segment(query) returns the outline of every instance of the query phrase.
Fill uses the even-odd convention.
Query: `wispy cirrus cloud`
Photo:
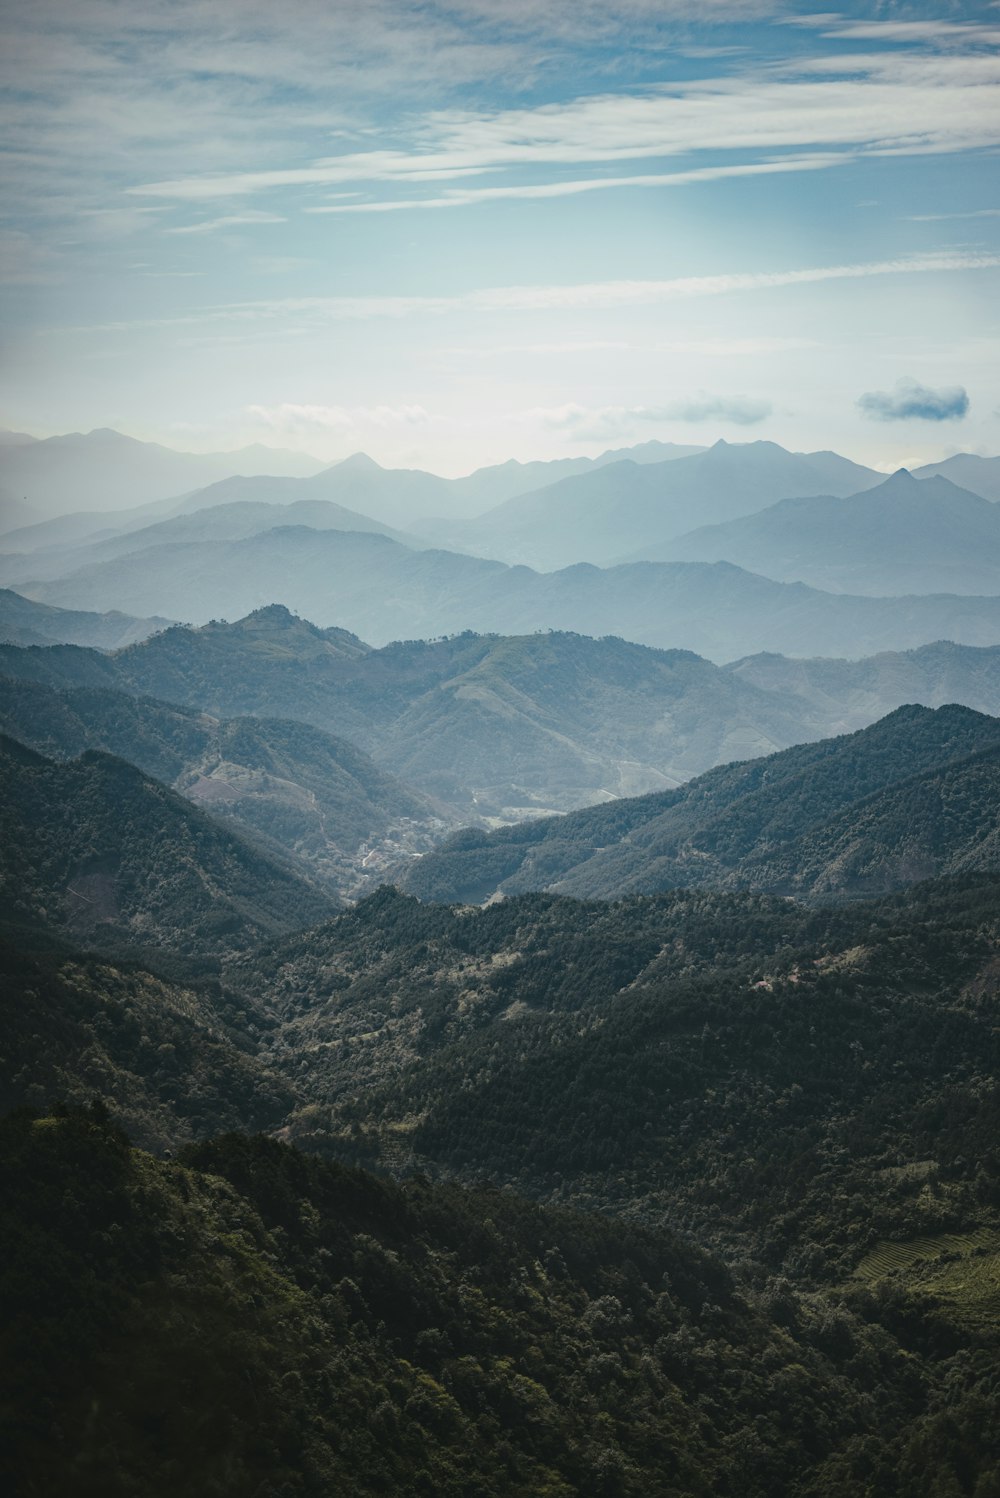
[[[571,402],[555,407],[537,407],[522,413],[522,420],[529,424],[569,433],[579,440],[593,441],[624,434],[644,424],[694,423],[707,422],[744,426],[756,424],[766,419],[774,409],[769,401],[741,395],[729,396],[700,392],[694,396],[645,405],[628,406],[614,405],[591,407]]]
[[[975,46],[994,46],[1000,44],[1000,25],[977,21],[948,21],[940,18],[908,21],[885,19],[857,21],[834,15],[794,18],[792,24],[812,26],[827,35],[843,40],[858,40],[884,43],[915,44],[948,49]]]
[[[834,15],[791,16],[786,0],[627,0],[612,7],[595,0],[428,0],[424,3],[289,0],[279,13],[263,0],[189,0],[167,7],[155,0],[37,0],[0,37],[11,89],[0,116],[9,149],[9,197],[23,196],[24,212],[58,218],[59,187],[67,206],[119,192],[166,204],[179,214],[212,204],[208,219],[169,224],[165,233],[197,236],[240,225],[219,203],[279,193],[312,212],[346,215],[464,207],[510,199],[553,198],[618,188],[663,187],[830,168],[861,156],[975,151],[1000,146],[1000,25],[953,22],[861,22]],[[711,44],[713,24],[766,16],[790,21],[838,44],[835,56],[793,48],[788,58],[740,58],[740,48]],[[495,92],[507,100],[538,89],[542,78],[553,82],[530,107],[464,108],[452,101]],[[701,53],[707,76],[670,78],[669,58]],[[628,72],[663,58],[664,82],[635,86]],[[360,201],[316,203],[316,190],[346,188],[361,192]],[[586,92],[603,68],[614,88]],[[433,183],[465,181],[463,188],[434,192]],[[565,98],[566,78],[582,86]]]
[[[859,397],[857,404],[863,414],[878,421],[920,420],[938,422],[963,419],[968,413],[970,402],[966,390],[959,386],[934,389],[923,385],[912,379],[901,379],[891,392],[882,391],[868,392]]]
[[[753,357],[791,352],[815,347],[815,341],[807,338],[755,336],[750,338],[724,337],[679,338],[666,340],[638,341],[633,339],[518,343],[455,347],[441,351],[463,359],[473,356],[482,359],[512,357],[613,352],[655,354],[677,356],[692,355],[726,359]]]
[[[243,212],[199,221],[191,224],[168,227],[165,232],[174,235],[191,235],[212,233],[217,231],[257,225],[285,223],[287,219],[282,215],[261,210],[247,210]]]
[[[404,210],[453,208],[508,199],[537,199],[573,196],[583,193],[627,187],[661,188],[676,187],[735,178],[826,169],[841,162],[844,158],[829,154],[821,156],[794,155],[769,161],[697,168],[669,173],[649,173],[627,176],[611,176],[481,188],[449,189],[444,196],[429,198],[398,198],[359,202],[316,205],[304,210],[312,214],[344,214],[392,212]]]
[[[204,306],[167,318],[147,318],[55,329],[57,333],[72,331],[85,334],[136,329],[279,321],[291,318],[318,326],[326,323],[474,313],[555,310],[576,311],[662,305],[673,301],[868,278],[979,271],[1000,267],[1000,253],[957,251],[859,263],[767,271],[733,272],[714,275],[677,277],[663,280],[616,280],[582,283],[551,283],[487,287],[450,295],[391,295],[286,297]]]
[[[970,211],[912,215],[907,216],[909,222],[941,222],[953,220],[974,219],[986,219],[1000,217],[1000,208],[986,208]]]
[[[186,202],[292,189],[365,184],[372,188],[410,187],[476,174],[531,170],[549,172],[547,183],[501,183],[484,189],[500,196],[509,188],[584,191],[580,178],[562,189],[552,171],[585,164],[594,169],[617,163],[704,157],[729,152],[730,161],[705,163],[708,169],[736,175],[750,153],[799,152],[805,165],[831,165],[849,155],[933,154],[983,149],[1000,143],[1000,31],[997,27],[997,47],[927,55],[925,51],[817,56],[763,69],[621,93],[590,95],[532,108],[478,112],[435,110],[411,124],[406,145],[328,155],[293,165],[147,181],[130,189],[135,195]],[[635,185],[635,172],[621,176],[621,184]],[[778,169],[758,161],[751,170]]]
[[[30,183],[65,184],[82,200],[101,183],[124,187],[152,178],[246,170],[250,164],[289,167],[319,154],[314,143],[355,149],[389,119],[421,113],[484,88],[515,96],[533,89],[541,77],[621,70],[623,59],[609,54],[617,38],[627,38],[639,64],[643,44],[658,45],[678,27],[782,11],[786,0],[623,0],[611,8],[598,0],[506,0],[503,6],[471,0],[323,0],[287,0],[278,8],[267,0],[60,0],[34,0],[30,6],[8,7],[0,20],[0,80],[8,86],[0,105],[9,191],[21,191],[25,208],[40,212],[44,202],[24,191]]]

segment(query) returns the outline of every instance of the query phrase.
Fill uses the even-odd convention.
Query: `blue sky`
[[[831,10],[756,0],[444,0],[435,4],[322,0],[36,0],[2,14],[5,225],[0,240],[5,351],[0,377],[0,424],[38,434],[108,425],[179,447],[215,449],[257,439],[334,459],[363,448],[381,461],[458,473],[484,462],[596,451],[653,437],[688,443],[770,437],[794,448],[832,447],[883,467],[929,460],[957,450],[1000,451],[997,339],[1000,299],[1000,4],[867,4]]]

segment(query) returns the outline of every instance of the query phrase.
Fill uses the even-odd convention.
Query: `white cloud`
[[[526,424],[569,433],[578,440],[598,440],[623,434],[649,423],[663,425],[676,422],[693,423],[708,421],[744,426],[759,423],[772,413],[771,403],[760,399],[743,396],[725,396],[700,392],[696,395],[662,403],[629,407],[613,405],[594,408],[571,402],[555,407],[536,407],[523,412],[521,418]]]
[[[387,430],[392,428],[426,426],[432,419],[428,412],[420,405],[353,407],[284,403],[277,406],[268,407],[253,405],[247,408],[248,415],[275,431],[298,434],[318,431],[348,432],[369,429]]]
[[[773,407],[769,401],[747,396],[715,396],[702,392],[695,396],[678,401],[662,409],[666,418],[695,423],[705,421],[717,421],[743,425],[756,424],[771,415]]]
[[[519,285],[483,288],[455,295],[390,295],[280,298],[200,308],[182,317],[80,326],[73,331],[90,333],[145,327],[202,325],[211,321],[226,323],[274,319],[291,315],[318,323],[472,312],[487,313],[552,309],[577,310],[660,305],[676,300],[873,277],[972,271],[1000,267],[1000,254],[957,251],[910,256],[891,260],[765,272],[755,271],[654,280],[620,280],[572,284]]]
[[[264,224],[284,223],[288,220],[282,215],[259,210],[247,210],[240,213],[222,216],[214,219],[202,220],[192,224],[169,227],[165,232],[174,235],[186,235],[211,233],[217,230]]]
[[[741,153],[722,168],[743,165],[743,153],[795,150],[823,155],[828,166],[843,152],[922,154],[986,148],[1000,144],[1000,57],[994,51],[939,55],[894,52],[805,59],[764,71],[661,86],[644,92],[592,95],[529,109],[508,109],[487,113],[451,110],[430,112],[413,128],[408,148],[384,148],[316,158],[306,164],[150,181],[130,189],[137,195],[195,201],[296,187],[404,183],[408,185],[490,171],[675,158],[711,152]]]
[[[1000,217],[1000,208],[986,208],[965,212],[961,212],[915,215],[908,216],[907,222],[937,222],[953,220],[988,218]]]
[[[950,22],[942,20],[895,21],[883,20],[856,22],[833,16],[824,18],[814,17],[801,18],[802,23],[807,24],[811,20],[821,23],[826,35],[848,40],[857,40],[965,48],[971,45],[1000,46],[1000,27],[970,22]]]
[[[845,157],[827,154],[823,156],[791,156],[763,162],[697,168],[665,174],[652,173],[629,176],[613,176],[535,184],[451,190],[443,197],[395,199],[308,207],[305,212],[316,214],[370,213],[417,209],[435,209],[460,207],[475,203],[507,199],[536,199],[569,196],[591,191],[628,187],[674,187],[733,178],[824,169],[842,162]]]

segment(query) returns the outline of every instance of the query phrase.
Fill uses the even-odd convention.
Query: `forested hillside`
[[[333,757],[343,756],[345,739],[373,757],[381,768],[448,806],[461,821],[510,820],[675,786],[706,769],[865,726],[904,703],[962,703],[987,713],[1000,712],[998,649],[940,643],[905,654],[887,654],[856,662],[757,656],[721,668],[684,650],[655,650],[616,638],[594,639],[565,632],[510,637],[464,634],[434,641],[402,641],[375,651],[343,630],[323,630],[274,605],[231,624],[217,621],[198,629],[174,628],[111,656],[66,646],[37,650],[0,646],[0,674],[60,690],[102,687],[188,707],[214,718],[284,718],[314,725],[342,741]],[[11,718],[9,731],[46,750],[24,711]],[[101,744],[124,755],[128,743],[121,735]],[[146,735],[139,735],[134,756],[147,752]]]
[[[67,760],[95,748],[125,759],[169,785],[217,819],[231,822],[280,857],[292,858],[344,896],[356,893],[379,865],[403,854],[429,850],[448,824],[444,810],[377,767],[364,751],[311,725],[286,719],[241,718],[219,719],[200,711],[98,687],[61,691],[37,683],[0,677],[0,730],[44,754]]]
[[[19,1375],[2,1383],[7,1432],[0,1465],[5,1484],[29,1498],[49,1493],[171,1498],[178,1492],[397,1495],[598,1495],[602,1498],[792,1498],[804,1494],[849,1498],[866,1489],[891,1498],[931,1498],[970,1482],[987,1494],[997,1453],[989,1367],[995,1339],[979,1333],[965,1355],[954,1350],[952,1325],[924,1290],[846,1285],[829,1299],[737,1286],[722,1264],[667,1233],[528,1205],[498,1190],[470,1192],[417,1179],[401,1187],[296,1154],[269,1140],[230,1136],[163,1164],[132,1150],[99,1110],[44,1117],[17,1115],[3,1125],[4,1190],[9,1235],[0,1278],[0,1304]]]
[[[18,1493],[173,1495],[180,1486],[230,1497],[253,1479],[288,1493],[582,1493],[745,1498],[937,1498],[944,1491],[988,1496],[996,1467],[1000,1157],[997,1152],[1000,888],[994,875],[931,882],[882,901],[819,910],[768,895],[683,891],[608,904],[529,894],[480,908],[426,904],[387,888],[309,931],[239,949],[185,923],[148,962],[82,954],[34,929],[4,948],[4,1102],[56,1110],[14,1114],[0,1139],[9,1243],[0,1279],[13,1374],[0,1365],[8,1430],[0,1471]],[[117,763],[96,755],[62,768],[13,750],[16,774],[59,775]],[[208,1135],[262,1127],[308,1149],[311,1159],[266,1138]],[[178,1158],[157,1161],[128,1147],[107,1109],[143,1143]],[[118,840],[129,849],[135,812],[119,793]],[[343,1160],[374,1166],[381,1178],[344,1169]],[[73,804],[94,804],[86,779]],[[953,742],[976,728],[953,723]]]
[[[403,886],[424,898],[483,900],[495,892],[544,889],[604,898],[674,887],[753,888],[810,898],[839,898],[889,890],[935,874],[998,867],[998,776],[1000,772],[1000,721],[954,705],[933,710],[910,705],[855,734],[790,749],[762,759],[717,768],[672,792],[632,799],[487,833],[471,828],[453,835],[438,851],[398,871]]]
[[[78,950],[46,934],[19,931],[0,937],[0,1015],[5,1043],[0,1061],[0,1112],[27,1106],[45,1108],[53,1099],[80,1106],[96,1097],[110,1100],[117,1120],[137,1145],[163,1153],[188,1140],[232,1129],[277,1128],[302,1095],[269,1061],[264,1052],[275,1021],[266,1007],[219,983],[217,963],[203,958],[184,961],[156,952],[156,973],[134,959]]]
[[[0,884],[6,921],[45,926],[109,946],[126,944],[195,953],[210,953],[243,948],[252,940],[319,921],[337,905],[330,895],[248,844],[159,783],[122,760],[91,750],[69,764],[56,764],[10,739],[0,739],[3,841],[0,845]]]
[[[793,694],[759,688],[686,651],[656,651],[618,639],[595,640],[563,632],[515,637],[479,636],[469,632],[445,640],[398,642],[375,652],[342,631],[322,631],[277,606],[256,611],[241,622],[162,632],[143,649],[117,652],[110,660],[71,651],[0,651],[0,671],[43,685],[69,687],[103,684],[198,708],[216,716],[280,716],[304,721],[355,742],[383,767],[468,816],[513,820],[528,811],[557,810],[671,785],[713,764],[758,753],[822,733],[826,717],[809,706],[803,714]]]
[[[683,891],[608,905],[526,895],[478,911],[421,904],[386,889],[323,928],[227,966],[227,983],[273,1005],[280,1021],[271,1053],[291,1078],[306,1057],[311,1102],[290,1119],[291,1135],[309,1148],[387,1165],[486,1174],[530,1192],[622,1213],[665,1218],[734,1257],[819,1284],[850,1273],[877,1241],[981,1227],[995,1204],[996,1010],[997,878],[925,885],[880,903],[814,911],[771,897]]]

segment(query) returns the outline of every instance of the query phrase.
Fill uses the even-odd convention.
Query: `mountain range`
[[[769,442],[718,444],[692,453],[660,443],[552,465],[505,464],[453,481],[417,471],[384,470],[360,453],[310,477],[230,477],[162,506],[133,507],[119,524],[108,514],[92,532],[93,515],[68,516],[64,535],[52,523],[9,534],[0,579],[34,600],[78,611],[116,611],[205,622],[280,601],[326,625],[343,626],[376,643],[474,630],[515,634],[558,627],[695,651],[717,660],[758,652],[859,656],[914,647],[942,638],[983,646],[997,639],[996,597],[1000,571],[1000,513],[992,501],[955,485],[943,473],[960,473],[988,488],[992,461],[962,454],[922,478],[901,471],[887,479],[832,452],[793,454]],[[477,519],[420,522],[428,511],[467,513],[507,491],[542,484],[503,500]]]
[[[57,579],[73,572],[166,545],[201,544],[246,539],[282,526],[303,526],[317,530],[358,531],[387,535],[410,547],[416,540],[375,520],[327,500],[294,498],[286,502],[225,498],[226,494],[262,492],[272,495],[281,482],[267,479],[225,480],[202,492],[206,505],[154,523],[97,538],[36,548],[29,552],[0,555],[0,578],[14,586],[23,581]]]
[[[37,518],[91,508],[109,511],[170,498],[234,473],[279,473],[305,475],[317,471],[322,465],[305,455],[257,445],[226,453],[192,454],[135,439],[108,428],[0,446],[0,495],[28,508]],[[21,508],[14,513],[14,526],[25,524]]]
[[[883,893],[933,875],[1000,867],[1000,720],[955,705],[934,709],[906,706],[856,734],[791,748],[750,762],[719,767],[676,789],[486,833],[472,829],[455,834],[440,850],[399,871],[401,885],[426,899],[480,901],[495,895],[535,889],[605,899],[678,887],[761,890],[787,897],[815,900]]]
[[[1000,506],[939,476],[918,479],[902,469],[882,483],[862,493],[840,498],[829,496],[786,499],[752,515],[693,530],[658,549],[644,550],[640,555],[666,561],[727,561],[783,582],[801,581],[824,590],[880,595],[932,593],[1000,594]]]
[[[987,499],[1000,500],[1000,458],[967,453],[959,453],[937,463],[922,466],[914,469],[914,476],[919,479],[935,476],[940,476]]]
[[[884,1498],[986,1492],[995,1461],[996,1274],[1000,1258],[1000,1159],[996,1147],[998,885],[996,871],[1000,721],[948,706],[904,709],[859,734],[720,769],[675,790],[509,830],[511,846],[574,872],[622,849],[703,870],[705,885],[602,902],[526,892],[477,908],[426,903],[385,887],[345,911],[128,764],[92,749],[66,765],[0,742],[5,804],[2,1097],[18,1110],[0,1125],[0,1174],[6,1229],[0,1296],[16,1378],[0,1368],[11,1433],[0,1454],[6,1485],[63,1491],[71,1468],[108,1491],[243,1490],[256,1481],[361,1494],[522,1493],[854,1498],[867,1472]],[[46,692],[23,712],[56,733],[114,731],[180,756],[190,735],[247,733],[262,746],[273,724],[227,725],[115,695]],[[404,695],[400,660],[269,610],[244,626],[244,651],[276,686],[296,657],[277,643],[301,633],[301,654],[352,669],[385,660],[387,691]],[[162,672],[230,659],[236,626],[168,632],[112,656],[71,646],[4,651],[4,658],[110,675],[163,640]],[[566,865],[567,838],[585,821],[591,859]],[[440,858],[499,846],[482,832],[465,835]],[[928,873],[935,879],[874,900],[869,893]]]
[[[0,1488],[26,1495],[413,1498],[996,1498],[1000,1491],[1000,588],[995,461],[967,454],[890,478],[830,453],[791,454],[769,442],[691,450],[659,443],[551,464],[500,464],[460,479],[382,469],[362,454],[311,475],[215,472],[152,498],[190,459],[101,432],[48,443],[0,433],[0,470],[37,472],[50,514],[104,474],[102,505],[4,535],[0,601],[0,1102],[0,1187],[6,1233],[0,1263]]]
[[[232,500],[253,499],[271,503],[320,498],[362,507],[374,517],[399,525],[424,515],[469,516],[567,474],[580,473],[626,457],[638,463],[659,462],[701,451],[695,447],[652,441],[597,457],[523,463],[512,460],[451,480],[417,470],[387,470],[361,452],[328,466],[302,453],[255,445],[225,453],[193,454],[134,439],[109,428],[38,439],[19,433],[0,433],[0,533],[15,533],[16,547],[66,535],[65,521],[76,537],[105,528],[147,523],[158,518]],[[283,478],[319,480],[308,487],[282,483]],[[266,476],[270,483],[253,485],[247,479]],[[228,492],[216,492],[217,484],[229,481]]]
[[[688,652],[654,650],[613,638],[597,640],[565,633],[510,637],[464,635],[431,642],[405,642],[374,650],[343,630],[322,630],[276,605],[230,625],[218,621],[197,629],[173,628],[112,656],[78,648],[22,649],[0,646],[0,675],[72,696],[58,708],[71,724],[79,714],[80,691],[127,694],[159,701],[142,709],[151,714],[170,702],[209,717],[182,761],[149,758],[166,730],[139,727],[133,707],[110,738],[106,711],[87,721],[98,738],[81,737],[82,729],[50,729],[57,707],[25,705],[9,718],[10,729],[44,752],[74,753],[88,744],[124,754],[133,732],[140,766],[175,783],[183,767],[208,764],[217,720],[279,718],[312,725],[341,742],[327,745],[330,766],[344,753],[344,738],[388,771],[464,820],[510,820],[676,785],[711,767],[864,726],[904,703],[962,703],[988,714],[1000,713],[1000,649],[940,644],[855,662],[752,657],[721,668]],[[283,778],[317,788],[285,748]],[[387,823],[374,820],[369,831],[376,838]],[[396,819],[401,810],[394,802],[385,815]]]
[[[686,648],[720,661],[755,652],[860,656],[887,649],[906,650],[944,637],[963,644],[988,645],[1000,638],[1000,599],[939,594],[881,598],[829,594],[798,583],[778,583],[726,563],[644,563],[601,569],[582,564],[549,574],[449,552],[413,550],[386,537],[356,532],[316,531],[301,526],[275,529],[238,541],[208,541],[166,545],[85,568],[65,578],[20,589],[33,599],[76,610],[113,608],[136,614],[152,612],[197,623],[218,617],[237,618],[276,600],[324,625],[342,626],[379,645],[398,639],[426,638],[466,630],[519,634],[559,627],[597,636],[609,634],[664,648]]]
[[[699,524],[725,520],[754,511],[778,499],[801,495],[854,493],[878,483],[880,475],[833,453],[793,454],[773,443],[729,444],[721,440],[705,451],[664,463],[640,464],[626,458],[504,502],[480,519],[461,527],[416,526],[418,533],[442,545],[549,572],[584,562],[606,567],[643,548],[653,548]]]

